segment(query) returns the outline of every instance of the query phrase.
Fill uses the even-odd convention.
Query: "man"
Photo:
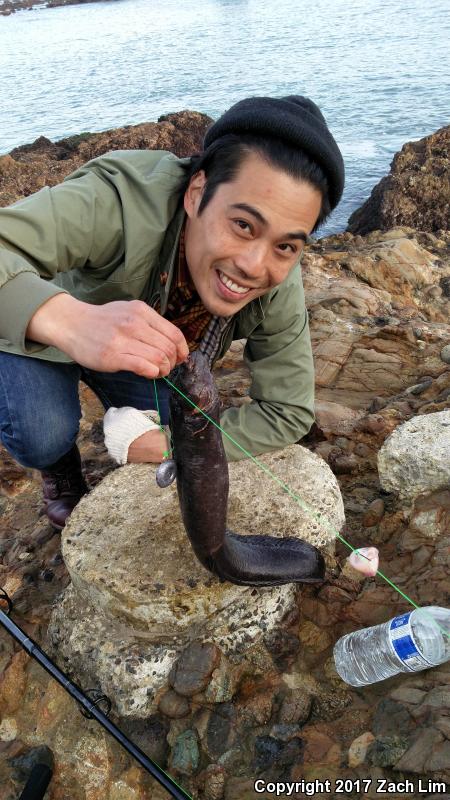
[[[93,389],[106,407],[154,408],[153,379],[157,379],[162,422],[167,423],[167,389],[162,377],[200,346],[213,363],[225,353],[233,339],[246,338],[245,356],[251,372],[250,404],[226,410],[220,420],[225,431],[254,455],[292,444],[307,433],[314,419],[314,385],[311,346],[299,264],[306,239],[338,203],[345,185],[343,159],[318,107],[305,97],[291,96],[282,99],[253,97],[235,104],[207,131],[201,156],[182,160],[164,151],[118,151],[93,160],[52,189],[48,187],[6,209],[0,209],[0,371],[0,426],[2,443],[19,463],[43,472],[45,513],[59,529],[86,489],[76,442],[81,413],[77,389],[80,378]],[[158,428],[146,432],[128,451],[128,461],[160,461],[168,443]],[[224,436],[224,445],[228,459],[242,458],[242,452]]]

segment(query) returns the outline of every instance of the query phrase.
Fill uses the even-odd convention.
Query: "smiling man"
[[[247,339],[244,355],[251,372],[250,403],[224,412],[220,421],[225,431],[254,455],[279,448],[304,437],[314,421],[314,379],[310,337],[299,264],[305,241],[338,203],[345,185],[343,159],[318,107],[306,97],[252,98],[234,104],[206,133],[203,153],[186,160],[158,151],[119,151],[94,159],[53,188],[46,188],[0,212],[0,427],[2,443],[20,464],[42,470],[45,510],[52,523],[60,529],[86,488],[76,441],[81,413],[77,386],[82,379],[101,399],[110,421],[106,441],[117,461],[160,461],[167,446],[165,435],[140,412],[155,407],[152,378],[156,378],[162,422],[168,422],[168,390],[163,378],[194,349],[201,348],[212,364],[225,353],[234,339]],[[241,458],[243,453],[225,436],[224,445],[229,460]]]

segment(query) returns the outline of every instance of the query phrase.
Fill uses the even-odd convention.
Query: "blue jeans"
[[[22,465],[40,470],[52,465],[70,450],[77,438],[81,413],[78,386],[80,379],[89,386],[100,400],[106,410],[110,407],[131,406],[138,409],[157,409],[153,380],[123,370],[115,373],[98,372],[73,364],[56,363],[29,357],[0,352],[0,440],[14,459]],[[168,423],[170,389],[163,379],[158,379],[156,383],[162,425]]]

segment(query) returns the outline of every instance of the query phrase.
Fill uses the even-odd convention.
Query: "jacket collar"
[[[180,206],[169,224],[159,256],[159,274],[165,273],[167,276],[164,286],[160,281],[160,312],[162,316],[167,309],[169,294],[176,270],[178,250],[181,232],[186,218],[186,213],[183,206]]]

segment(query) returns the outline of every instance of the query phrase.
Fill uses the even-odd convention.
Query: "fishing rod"
[[[7,605],[7,611],[3,611],[0,606],[0,623],[30,656],[34,658],[76,701],[81,707],[82,713],[88,718],[95,718],[134,759],[164,787],[174,800],[192,800],[191,796],[180,787],[174,780],[123,733],[108,717],[111,707],[111,702],[106,696],[99,693],[95,700],[91,700],[82,690],[65,675],[35,641],[30,638],[19,626],[10,619],[13,604],[6,591],[0,587],[0,602],[6,601]],[[106,703],[107,707],[106,714],[97,705],[102,702]]]

